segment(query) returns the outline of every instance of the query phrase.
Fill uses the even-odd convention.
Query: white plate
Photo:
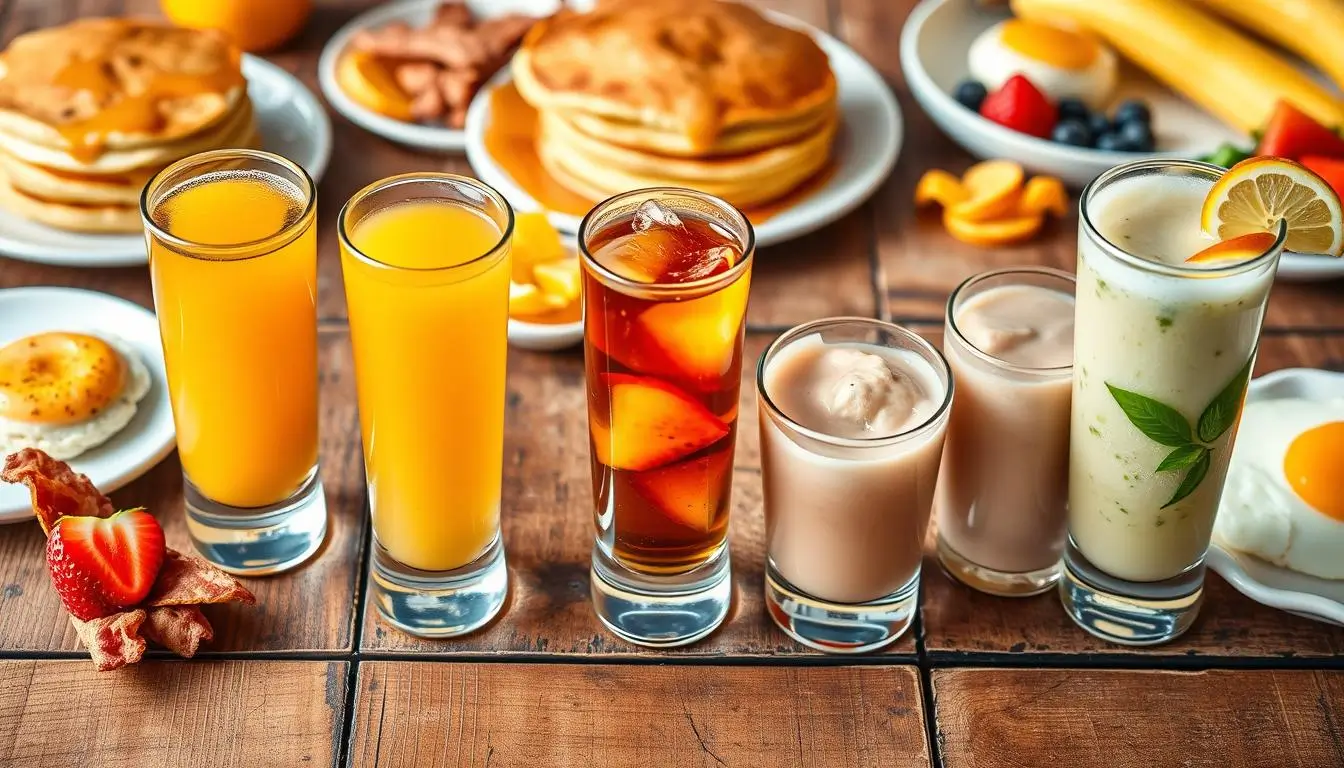
[[[1344,625],[1344,581],[1332,581],[1311,576],[1280,567],[1222,544],[1215,535],[1207,557],[1207,564],[1242,593],[1260,603],[1314,619]],[[1251,381],[1248,390],[1247,402],[1295,397],[1314,399],[1338,398],[1344,396],[1344,374],[1312,369],[1283,369]]]
[[[842,120],[834,149],[836,168],[831,178],[822,188],[755,227],[757,246],[776,244],[812,232],[844,216],[870,197],[886,178],[895,163],[902,142],[903,128],[899,107],[884,80],[860,55],[830,35],[783,14],[767,12],[767,17],[780,24],[798,28],[813,36],[828,56],[838,83],[838,96]],[[466,127],[466,155],[480,179],[496,188],[519,210],[537,210],[541,207],[494,160],[484,146],[484,131],[490,116],[490,90],[509,79],[507,68],[475,97],[468,112]],[[577,232],[581,217],[552,212],[548,215],[557,228],[570,233]]]
[[[265,149],[288,158],[304,168],[316,182],[322,176],[331,154],[331,123],[319,101],[299,80],[285,70],[263,59],[244,54],[242,67]],[[35,223],[0,208],[0,255],[47,264],[77,267],[109,267],[145,264],[148,260],[144,238],[142,234],[87,234],[60,230]]]
[[[109,493],[131,482],[172,452],[176,437],[166,387],[166,376],[157,320],[150,311],[127,301],[101,293],[66,288],[34,287],[0,290],[0,346],[29,335],[47,331],[79,331],[110,334],[120,337],[136,351],[151,375],[151,387],[130,423],[105,443],[69,461],[74,469],[87,475],[102,492]],[[19,522],[33,517],[27,487],[0,483],[0,523]]]
[[[351,38],[361,29],[381,27],[392,22],[404,22],[414,26],[424,26],[443,0],[401,0],[376,7],[354,18],[333,35],[323,49],[318,64],[319,83],[324,96],[334,109],[360,127],[389,140],[418,149],[439,152],[461,152],[465,147],[465,131],[442,126],[407,122],[384,116],[361,105],[349,98],[336,81],[336,67]],[[540,17],[552,14],[561,6],[560,0],[467,0],[466,4],[476,18],[488,18],[514,12]]]

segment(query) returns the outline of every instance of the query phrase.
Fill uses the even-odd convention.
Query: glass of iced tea
[[[754,245],[753,229],[739,210],[715,197],[685,189],[656,188],[630,192],[608,199],[589,212],[580,227],[586,309],[585,350],[596,536],[592,559],[591,583],[595,609],[602,622],[620,637],[638,644],[667,647],[693,642],[712,632],[726,617],[731,595],[729,554],[726,542],[738,410],[744,326]]]

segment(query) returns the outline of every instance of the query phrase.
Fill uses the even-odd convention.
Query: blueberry
[[[1059,143],[1082,147],[1090,147],[1092,143],[1092,133],[1086,123],[1078,119],[1063,119],[1054,126],[1051,136],[1052,141]]]
[[[1089,114],[1089,110],[1084,102],[1077,98],[1071,97],[1067,97],[1060,100],[1057,105],[1058,115],[1061,122],[1067,120],[1074,119],[1082,121],[1086,121]]]
[[[1110,121],[1103,112],[1095,112],[1089,114],[1087,118],[1087,124],[1094,139],[1098,138],[1102,135],[1111,131],[1112,126]]]
[[[1111,151],[1130,151],[1128,143],[1125,140],[1118,132],[1106,132],[1096,138],[1095,147],[1100,150]]]
[[[1117,131],[1129,151],[1150,152],[1155,148],[1155,141],[1150,127],[1146,123],[1131,121],[1121,123]]]
[[[1132,123],[1150,124],[1151,118],[1149,106],[1145,102],[1138,100],[1126,100],[1119,105],[1114,114],[1114,120],[1117,124]]]
[[[987,90],[984,85],[974,80],[968,79],[959,83],[953,93],[955,99],[970,110],[978,112],[982,103],[987,95]]]

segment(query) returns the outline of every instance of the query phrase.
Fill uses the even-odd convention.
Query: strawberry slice
[[[721,450],[707,456],[689,460],[682,463],[635,475],[631,479],[631,486],[672,521],[700,532],[707,532],[712,526],[718,504],[723,502],[726,473],[731,472],[731,451]]]
[[[53,585],[69,613],[81,621],[90,621],[108,616],[141,602],[150,592],[165,557],[164,535],[157,521],[143,508],[120,511],[108,518],[63,516],[53,527],[47,543],[46,556]]]
[[[1344,139],[1329,127],[1323,125],[1285,101],[1279,101],[1266,127],[1256,151],[1256,155],[1269,155],[1299,160],[1305,156],[1344,158]]]
[[[602,374],[599,378],[601,386],[609,392],[609,414],[594,414],[591,424],[592,446],[600,463],[616,469],[644,471],[667,465],[704,448],[727,435],[729,427],[705,407],[676,388],[659,380],[626,374]]]
[[[981,104],[980,114],[987,119],[1016,131],[1041,138],[1048,138],[1057,120],[1057,110],[1054,104],[1024,76],[1015,73],[998,90],[988,95]]]

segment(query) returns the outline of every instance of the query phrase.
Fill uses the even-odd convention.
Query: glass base
[[[206,497],[184,476],[185,513],[189,536],[196,551],[209,562],[230,573],[248,576],[262,576],[284,572],[299,566],[320,549],[327,531],[327,513],[323,486],[315,469],[298,492],[285,500],[271,506],[256,508],[238,508],[214,502]]]
[[[501,538],[498,534],[484,553],[468,565],[449,571],[423,571],[400,563],[375,541],[371,565],[370,599],[384,620],[406,633],[424,638],[450,638],[470,633],[484,626],[500,613],[508,593],[508,572]]]
[[[918,603],[919,580],[918,572],[904,585],[892,594],[874,601],[850,604],[835,603],[812,597],[792,585],[777,570],[773,562],[767,557],[765,583],[765,594],[768,613],[780,629],[797,641],[813,649],[832,654],[858,654],[878,650],[892,643],[904,634],[912,624]]]
[[[967,586],[990,595],[1005,597],[1025,597],[1041,594],[1052,588],[1061,579],[1062,563],[1058,562],[1046,568],[1027,572],[1006,572],[980,566],[960,555],[939,535],[937,539],[937,552],[940,565],[949,576]]]
[[[1197,617],[1202,601],[1205,566],[1202,560],[1195,566],[1175,578],[1154,582],[1135,582],[1118,579],[1103,572],[1086,559],[1070,538],[1064,553],[1064,574],[1059,583],[1059,593],[1066,613],[1081,627],[1092,635],[1112,643],[1135,646],[1157,645],[1174,640],[1187,631]]]
[[[707,636],[723,622],[729,610],[732,594],[730,558],[726,543],[703,564],[685,574],[653,576],[632,571],[621,564],[595,542],[592,555],[591,592],[595,612],[604,625],[615,634],[628,642],[649,647],[673,647],[693,643]]]

